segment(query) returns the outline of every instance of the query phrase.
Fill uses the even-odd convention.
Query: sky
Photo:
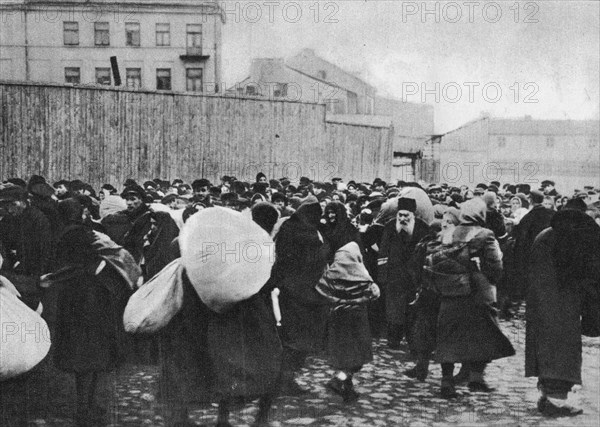
[[[377,94],[411,102],[424,102],[434,106],[436,133],[445,133],[485,114],[497,117],[521,117],[528,115],[535,119],[599,119],[600,45],[600,1],[459,1],[453,2],[382,0],[317,1],[313,0],[283,1],[223,1],[227,21],[223,28],[223,80],[228,88],[247,76],[252,57],[292,57],[304,48],[311,48],[320,56],[355,74],[377,88]]]

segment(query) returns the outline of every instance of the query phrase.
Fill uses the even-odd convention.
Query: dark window
[[[286,97],[287,95],[287,89],[288,85],[285,83],[277,83],[275,86],[273,94],[275,98],[280,97]]]
[[[125,23],[126,41],[126,46],[140,46],[140,23]]]
[[[141,86],[141,69],[139,68],[127,68],[126,71],[126,86],[131,89],[139,89]]]
[[[187,24],[187,55],[202,55],[202,24]]]
[[[156,46],[170,46],[170,23],[156,23]]]
[[[171,69],[157,69],[156,71],[157,85],[157,89],[160,90],[171,90]]]
[[[94,24],[95,34],[95,46],[110,46],[109,23],[107,22],[97,22]]]
[[[80,68],[78,67],[66,67],[65,70],[65,81],[66,83],[79,84],[80,82]]]
[[[506,137],[502,136],[498,136],[500,137],[497,137],[498,147],[501,148],[505,148],[506,146]]]
[[[96,83],[102,85],[111,85],[111,69],[109,68],[97,68],[95,69],[96,79]]]
[[[247,85],[249,86],[246,86],[246,95],[254,96],[258,95],[256,86],[251,85]]]
[[[325,71],[323,70],[319,70],[317,73],[317,77],[322,80],[326,80],[327,75]]]
[[[546,139],[546,143],[547,147],[551,147],[550,148],[554,147],[555,143],[555,140],[553,136],[548,136]]]
[[[63,22],[63,31],[64,45],[79,45],[79,31],[78,22]]]
[[[202,68],[187,68],[186,71],[186,90],[194,92],[202,92]]]

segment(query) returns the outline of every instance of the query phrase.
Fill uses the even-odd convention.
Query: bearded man
[[[378,280],[385,289],[386,297],[386,310],[388,345],[391,350],[398,350],[402,339],[406,336],[407,314],[408,304],[412,301],[417,286],[409,269],[409,261],[413,257],[416,245],[429,233],[429,226],[423,221],[414,216],[417,208],[415,199],[401,197],[398,201],[398,211],[395,219],[391,219],[384,228],[378,262]]]

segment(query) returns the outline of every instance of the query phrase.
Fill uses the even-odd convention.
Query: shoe
[[[575,407],[571,405],[558,406],[549,401],[546,397],[541,397],[537,403],[537,408],[544,416],[553,417],[564,417],[575,416],[579,415],[583,413],[583,409]]]
[[[326,384],[326,388],[341,396],[345,403],[349,403],[353,402],[357,400],[360,395],[354,390],[351,377],[343,381],[336,377],[334,377]]]
[[[297,396],[302,396],[310,393],[310,391],[301,387],[301,386],[297,384],[294,380],[291,380],[286,382],[280,386],[279,395],[282,396],[288,396],[292,397]]]
[[[344,381],[343,381],[336,377],[334,377],[326,383],[326,388],[340,395],[342,395],[344,391]]]
[[[418,365],[416,365],[416,366],[412,368],[405,371],[404,370],[404,375],[405,375],[411,378],[414,378],[420,381],[424,381],[427,377],[428,373],[428,369],[424,369]]]
[[[495,388],[491,387],[484,381],[482,382],[470,382],[468,383],[468,387],[471,392],[479,392],[488,393],[492,392],[496,390]]]
[[[462,366],[458,374],[453,377],[455,384],[463,384],[468,382],[469,378],[469,371],[466,367]]]
[[[456,392],[454,384],[452,380],[442,380],[441,388],[440,393],[442,398],[447,399],[451,399],[456,398],[459,396]]]

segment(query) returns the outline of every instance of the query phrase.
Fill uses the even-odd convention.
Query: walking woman
[[[462,251],[459,257],[460,264],[467,266],[468,287],[465,293],[455,292],[442,293],[438,320],[436,358],[441,363],[442,371],[441,393],[444,398],[457,397],[453,375],[454,364],[458,362],[465,364],[469,372],[469,390],[476,392],[489,392],[494,390],[484,382],[484,369],[490,361],[516,354],[510,342],[498,327],[495,294],[495,286],[502,273],[502,254],[492,231],[485,228],[486,204],[478,198],[464,203],[461,207],[459,223],[452,236],[452,245],[463,245],[468,251]]]

